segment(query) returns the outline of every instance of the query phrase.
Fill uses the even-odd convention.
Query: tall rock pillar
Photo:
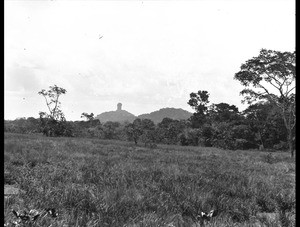
[[[117,111],[121,111],[122,109],[122,103],[118,103],[117,106]]]

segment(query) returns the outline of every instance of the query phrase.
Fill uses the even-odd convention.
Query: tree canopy
[[[43,96],[45,99],[46,104],[49,111],[49,113],[43,112],[39,112],[40,118],[40,124],[41,130],[45,136],[73,136],[71,128],[69,126],[66,121],[64,114],[61,109],[61,101],[60,103],[59,98],[62,94],[66,94],[66,89],[59,87],[56,85],[52,86],[49,86],[49,90],[42,89],[38,94]]]
[[[292,140],[296,121],[295,110],[295,88],[296,68],[295,64],[296,56],[296,52],[284,52],[262,49],[257,57],[254,57],[241,65],[241,70],[235,74],[234,79],[238,80],[246,88],[241,91],[241,93],[244,97],[244,102],[250,104],[259,100],[266,100],[274,104],[279,109],[286,128],[288,132],[287,135],[291,154],[293,157],[293,144]]]
[[[49,86],[49,88],[47,91],[44,89],[37,93],[45,98],[45,101],[49,111],[49,112],[48,116],[55,120],[62,120],[64,119],[64,115],[60,108],[61,101],[60,103],[59,98],[62,94],[66,94],[66,90],[63,88],[59,87],[56,85],[53,86]],[[40,116],[41,115],[45,115],[46,114],[45,112],[41,112]]]

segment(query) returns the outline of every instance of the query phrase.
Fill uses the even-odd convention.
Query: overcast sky
[[[228,0],[218,1],[214,0],[204,1],[97,1],[37,0],[27,1],[5,0],[5,113],[5,119],[14,119],[18,117],[38,117],[39,111],[48,111],[44,99],[36,93],[54,84],[67,90],[67,94],[61,97],[62,108],[67,120],[79,120],[82,112],[98,114],[107,111],[116,110],[118,101],[122,103],[124,109],[136,115],[147,113],[166,107],[181,108],[193,112],[187,103],[191,92],[206,90],[210,93],[210,103],[224,102],[239,107],[240,111],[247,107],[241,104],[242,97],[238,94],[243,88],[239,82],[233,79],[235,73],[239,71],[241,64],[252,57],[257,56],[262,48],[280,51],[295,51],[295,2],[291,0]]]

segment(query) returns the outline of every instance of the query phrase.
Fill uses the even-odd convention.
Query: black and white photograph
[[[295,137],[296,123],[296,0],[58,0],[4,0],[4,226],[11,227],[254,227],[296,227],[295,169],[296,155]]]

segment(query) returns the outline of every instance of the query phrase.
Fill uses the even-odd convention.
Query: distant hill
[[[138,116],[138,118],[143,119],[148,119],[152,120],[155,124],[160,123],[163,119],[167,117],[176,120],[185,120],[192,116],[192,113],[189,112],[180,108],[162,108],[162,109],[152,112],[148,114],[142,114]],[[104,123],[108,121],[118,122],[122,123],[123,122],[128,122],[132,123],[137,117],[134,115],[125,110],[122,110],[122,104],[118,103],[116,111],[112,111],[104,112],[96,116],[95,119],[99,119],[101,123]]]
[[[115,111],[104,112],[96,116],[95,119],[99,119],[101,123],[104,123],[108,121],[118,122],[122,123],[127,121],[131,123],[136,119],[136,116],[132,114],[125,110],[122,110],[122,104],[120,103],[118,103],[117,108],[117,110]]]
[[[163,119],[167,117],[176,120],[185,120],[192,116],[192,113],[189,112],[180,108],[163,108],[159,110],[152,112],[149,114],[142,114],[137,117],[143,119],[148,119],[152,120],[155,124],[160,123]]]

